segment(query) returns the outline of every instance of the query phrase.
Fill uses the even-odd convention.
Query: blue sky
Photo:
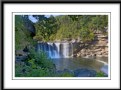
[[[34,23],[38,22],[37,21],[37,19],[36,19],[31,15],[30,14],[29,19]],[[47,16],[47,18],[51,16],[51,15],[45,15],[46,18]],[[60,16],[58,15],[53,15],[55,17],[56,16]]]
[[[31,15],[30,14],[29,19],[34,23],[38,22],[37,21],[37,19],[36,19]]]

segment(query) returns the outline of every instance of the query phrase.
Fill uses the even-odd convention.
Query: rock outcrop
[[[106,35],[104,35],[100,33],[98,33],[93,41],[85,44],[86,43],[74,43],[74,57],[86,57],[84,58],[95,57],[93,56],[98,57],[108,57],[108,36]]]

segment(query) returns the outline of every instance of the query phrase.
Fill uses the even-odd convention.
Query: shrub
[[[65,72],[60,75],[58,76],[63,77],[74,77],[74,75],[70,73],[66,72]]]
[[[96,77],[105,77],[105,74],[104,73],[100,71],[101,72],[97,72],[96,75]]]
[[[28,56],[29,58],[25,61],[24,61],[22,65],[22,62],[18,63],[16,63],[15,68],[16,68],[15,71],[15,76],[18,77],[45,77],[49,76],[47,77],[51,76],[55,76],[53,75],[55,71],[55,67],[52,61],[47,57],[45,53],[41,51],[40,52],[36,52],[33,48],[30,50],[30,54]]]

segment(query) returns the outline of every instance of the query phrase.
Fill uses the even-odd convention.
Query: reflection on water
[[[84,68],[91,69],[98,71],[102,71],[107,74],[108,74],[108,58],[95,58],[91,59],[83,58],[59,58],[57,59],[53,59],[54,64],[55,63],[57,71],[58,70],[62,70],[66,69],[73,70]],[[104,64],[107,63],[107,65]]]

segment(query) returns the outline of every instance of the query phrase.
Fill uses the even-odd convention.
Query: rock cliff
[[[98,57],[108,57],[108,36],[106,35],[101,34],[103,33],[96,33],[96,36],[94,40],[90,42],[87,43],[79,42],[74,43],[74,57],[86,57],[84,58],[95,57],[93,56]]]

